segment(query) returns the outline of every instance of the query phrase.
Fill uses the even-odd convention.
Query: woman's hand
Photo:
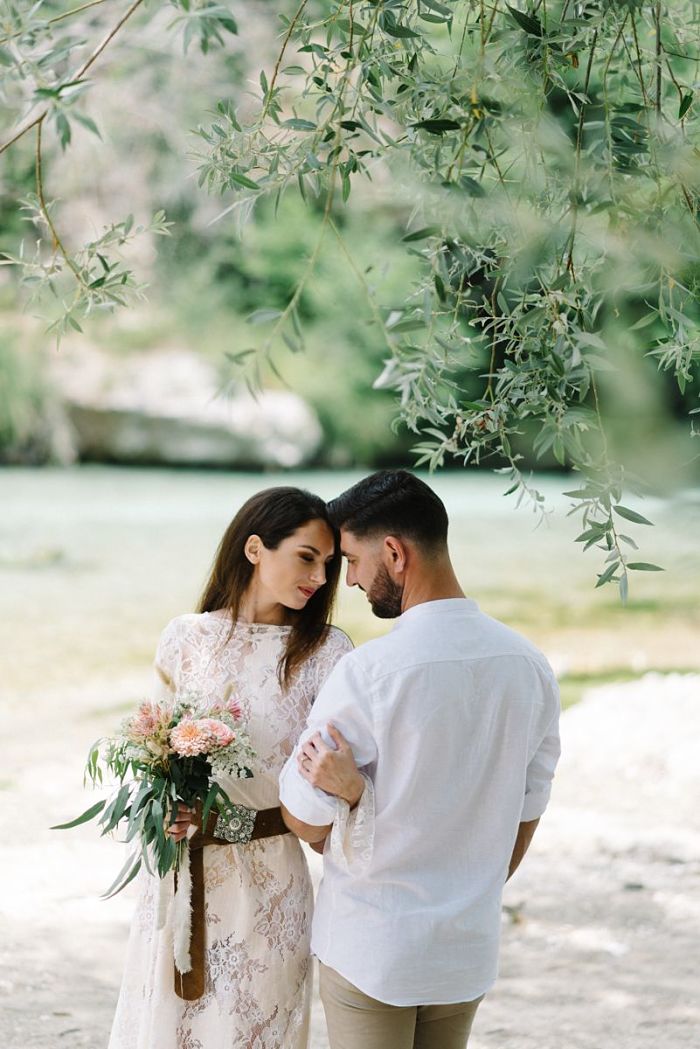
[[[344,737],[330,722],[326,729],[335,746],[335,750],[327,745],[319,732],[314,733],[301,747],[297,757],[300,774],[307,782],[331,795],[341,798],[347,802],[351,808],[357,805],[364,791],[365,782],[357,768],[352,751]]]
[[[176,815],[174,821],[167,829],[167,833],[172,837],[174,841],[178,842],[186,837],[189,828],[195,821],[195,814],[194,810],[179,802]]]

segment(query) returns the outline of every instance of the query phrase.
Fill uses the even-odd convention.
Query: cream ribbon
[[[191,971],[190,941],[192,919],[190,853],[189,845],[185,846],[177,872],[177,884],[174,870],[169,871],[158,883],[157,917],[157,930],[164,930],[172,909],[173,925],[173,944],[174,960],[177,970],[183,974]],[[188,838],[192,836],[188,829]],[[191,833],[197,832],[195,827]]]

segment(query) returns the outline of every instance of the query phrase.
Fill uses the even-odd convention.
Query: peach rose
[[[226,746],[232,742],[236,737],[232,729],[220,720],[213,718],[205,718],[197,720],[196,724],[200,726],[209,733],[213,745],[220,747]]]

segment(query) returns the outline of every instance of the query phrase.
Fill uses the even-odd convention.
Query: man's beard
[[[372,583],[367,592],[367,597],[370,603],[372,611],[378,618],[392,619],[401,615],[402,606],[403,587],[394,582],[383,563],[378,569]]]

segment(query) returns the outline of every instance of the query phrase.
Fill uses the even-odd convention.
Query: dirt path
[[[697,986],[697,952],[700,939],[700,763],[696,757],[700,728],[700,676],[648,675],[636,682],[594,691],[563,717],[564,752],[554,798],[526,862],[506,890],[501,978],[478,1012],[470,1049],[675,1049],[700,1045],[700,1003]],[[95,695],[108,693],[116,708],[143,692],[144,681],[136,678],[116,683],[93,681],[78,696],[71,689],[71,723],[60,717],[61,695],[37,696],[9,714],[0,769],[0,829],[5,847],[0,883],[0,1041],[1,1049],[104,1049],[117,993],[131,904],[125,896],[103,904],[96,896],[113,876],[118,849],[96,841],[91,828],[60,835],[45,828],[86,805],[76,773],[88,744],[106,728],[104,713],[95,715]],[[322,1016],[315,1010],[313,1049],[327,1049]],[[37,738],[37,709],[45,725]]]

